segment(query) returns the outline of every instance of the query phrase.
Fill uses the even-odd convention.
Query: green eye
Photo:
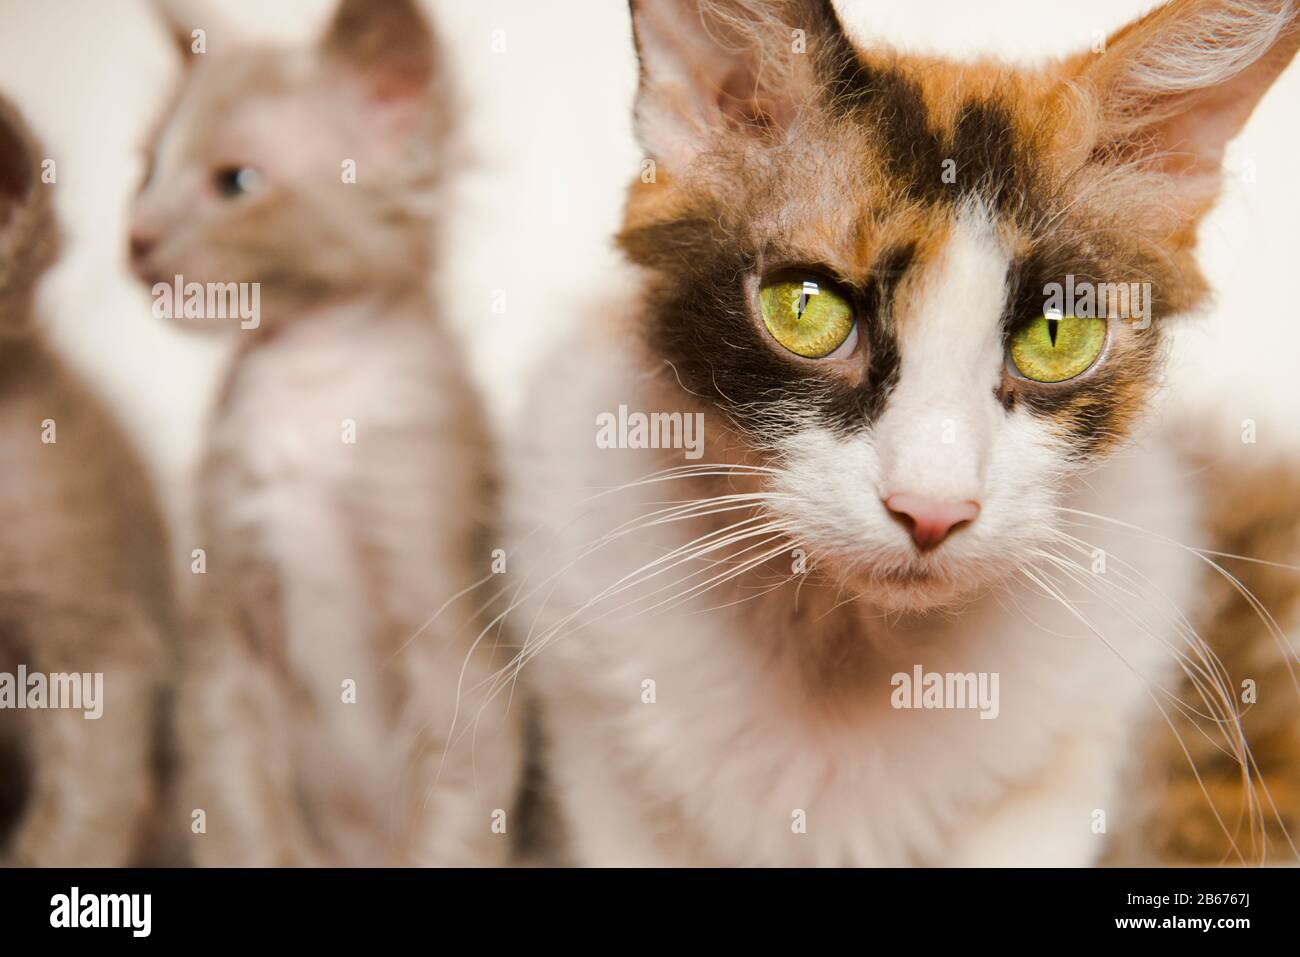
[[[848,337],[854,326],[853,312],[849,303],[826,283],[814,277],[770,281],[760,290],[760,304],[763,321],[772,336],[784,347],[795,354],[808,358],[822,358],[835,351]]]
[[[1104,347],[1107,336],[1107,320],[1100,318],[1083,318],[1050,315],[1038,317],[1019,327],[1010,338],[1010,356],[1015,367],[1026,379],[1047,383],[1061,382],[1077,376],[1093,365]]]

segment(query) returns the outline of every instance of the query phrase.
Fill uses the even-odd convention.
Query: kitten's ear
[[[636,108],[636,131],[641,144],[652,156],[673,168],[683,168],[723,129],[767,137],[787,129],[801,106],[817,89],[811,55],[816,44],[831,40],[840,45],[847,42],[828,0],[630,0],[634,39],[640,63],[640,79]]]
[[[35,178],[35,164],[30,152],[30,138],[15,109],[0,101],[0,231],[13,219],[17,209],[25,203],[32,189]]]
[[[425,94],[434,80],[437,54],[433,31],[414,0],[341,0],[322,42],[324,53],[361,77],[377,100],[412,100]]]
[[[53,260],[57,247],[57,230],[51,206],[51,186],[42,182],[43,152],[15,107],[0,96],[0,334],[15,327],[29,312],[29,298],[36,279]]]
[[[187,68],[195,64],[198,58],[208,52],[211,38],[216,35],[218,43],[228,43],[234,32],[225,21],[212,10],[209,4],[192,0],[154,0],[153,5],[170,41],[182,63]]]
[[[1106,43],[1105,52],[1085,65],[1078,76],[1096,97],[1101,111],[1096,149],[1103,157],[1144,163],[1153,169],[1186,177],[1186,183],[1215,189],[1226,146],[1239,133],[1262,96],[1294,57],[1300,42],[1300,25],[1294,0],[1173,0],[1123,28]]]

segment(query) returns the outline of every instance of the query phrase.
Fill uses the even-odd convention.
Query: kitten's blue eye
[[[213,174],[213,185],[218,194],[224,198],[235,198],[255,190],[260,182],[260,174],[256,169],[246,166],[230,166],[217,169]]]

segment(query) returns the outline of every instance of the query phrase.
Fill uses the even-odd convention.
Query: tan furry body
[[[208,564],[182,713],[192,805],[208,812],[208,832],[195,838],[196,857],[204,864],[484,864],[504,861],[507,840],[491,830],[493,811],[510,808],[518,745],[503,706],[483,713],[471,690],[488,672],[491,644],[473,650],[473,596],[437,611],[488,567],[481,538],[488,481],[483,423],[457,368],[439,347],[427,300],[415,298],[333,306],[240,355],[216,412],[200,481],[200,505]],[[356,444],[344,443],[340,429],[348,418],[357,423]],[[356,682],[355,703],[345,699],[346,682]]]
[[[201,565],[179,714],[187,806],[195,813],[193,852],[199,865],[500,864],[508,855],[507,821],[522,760],[516,720],[502,700],[486,706],[475,690],[492,668],[494,635],[479,642],[477,582],[491,572],[485,530],[491,518],[493,478],[487,429],[455,341],[443,326],[429,286],[452,110],[433,33],[413,2],[344,0],[316,48],[286,49],[236,42],[233,33],[206,16],[213,53],[193,53],[189,18],[171,22],[187,72],[151,143],[152,170],[137,203],[131,248],[136,273],[147,281],[248,282],[260,290],[261,320],[235,329],[235,357],[213,413],[197,478]]]
[[[1300,484],[1295,460],[1268,463],[1240,462],[1240,449],[1234,459],[1191,454],[1205,515],[1205,546],[1225,555],[1207,554],[1224,572],[1205,567],[1205,587],[1194,622],[1219,661],[1197,683],[1187,676],[1175,691],[1187,709],[1172,713],[1173,726],[1155,719],[1135,744],[1130,794],[1141,811],[1132,828],[1114,838],[1110,863],[1200,866],[1297,862],[1300,837],[1300,667],[1291,644],[1300,611]],[[1227,711],[1212,694],[1203,697],[1201,688],[1217,681],[1229,688],[1236,708]],[[1243,740],[1250,753],[1244,759],[1233,743]]]

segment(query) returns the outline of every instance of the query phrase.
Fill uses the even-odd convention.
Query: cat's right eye
[[[260,173],[251,166],[228,166],[219,168],[214,172],[212,178],[213,186],[217,193],[224,198],[231,199],[254,191],[260,183]]]

